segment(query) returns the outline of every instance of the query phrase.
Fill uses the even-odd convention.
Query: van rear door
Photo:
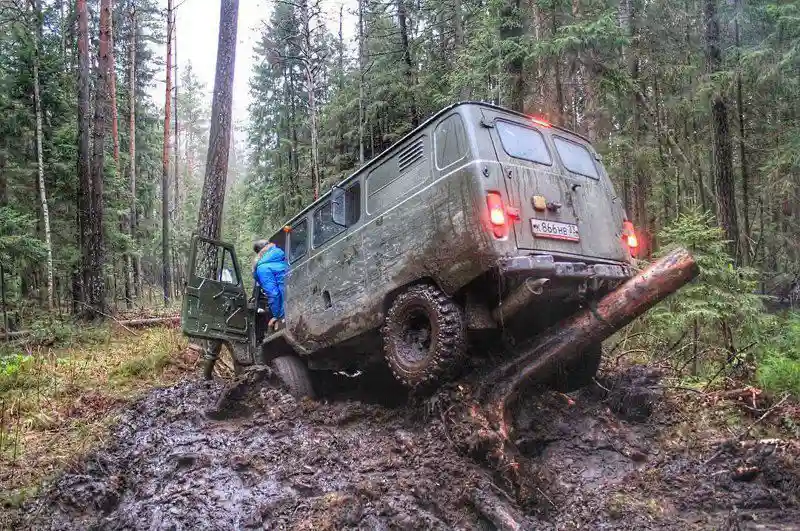
[[[484,125],[488,126],[496,154],[503,171],[507,205],[519,209],[520,217],[514,224],[514,234],[518,248],[522,249],[621,261],[628,261],[629,255],[621,240],[623,211],[599,162],[586,142],[579,137],[518,116],[490,109],[483,109]]]

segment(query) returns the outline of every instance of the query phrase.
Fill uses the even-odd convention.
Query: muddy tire
[[[412,388],[441,379],[463,358],[466,348],[466,330],[464,314],[460,306],[435,286],[425,284],[412,286],[395,299],[387,314],[382,332],[385,358],[394,375],[399,381]]]
[[[563,392],[572,392],[592,384],[600,366],[602,355],[602,344],[596,344],[586,349],[578,360],[578,361],[561,367],[554,378],[553,387],[557,390]]]
[[[304,361],[294,355],[286,355],[277,357],[270,362],[271,367],[280,379],[288,388],[290,393],[296,398],[314,398],[315,396],[308,368]]]

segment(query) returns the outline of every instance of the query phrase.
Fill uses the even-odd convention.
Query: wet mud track
[[[173,387],[154,390],[125,413],[106,445],[51,482],[18,516],[19,529],[497,529],[485,506],[500,503],[526,529],[800,529],[800,444],[789,441],[728,445],[708,464],[709,452],[664,439],[675,418],[658,385],[658,376],[639,366],[603,378],[598,386],[569,396],[548,392],[529,399],[520,409],[517,445],[523,455],[518,474],[529,479],[527,490],[514,490],[499,471],[457,449],[463,435],[452,421],[453,393],[413,404],[379,404],[358,393],[343,397],[335,391],[329,401],[296,401],[277,386],[266,385],[225,414],[206,415],[224,389],[218,382],[187,381]]]

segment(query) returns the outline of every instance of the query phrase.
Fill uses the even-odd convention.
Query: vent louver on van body
[[[424,145],[422,137],[404,149],[398,154],[398,166],[399,174],[414,166],[418,162],[422,160],[424,156]]]

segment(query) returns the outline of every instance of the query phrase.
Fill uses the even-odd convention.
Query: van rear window
[[[554,135],[553,139],[555,146],[560,158],[567,170],[586,176],[594,178],[599,178],[596,165],[591,154],[584,146]]]
[[[543,136],[538,130],[518,125],[503,121],[496,121],[496,127],[504,149],[509,156],[530,161],[548,165],[552,164],[552,160]]]

